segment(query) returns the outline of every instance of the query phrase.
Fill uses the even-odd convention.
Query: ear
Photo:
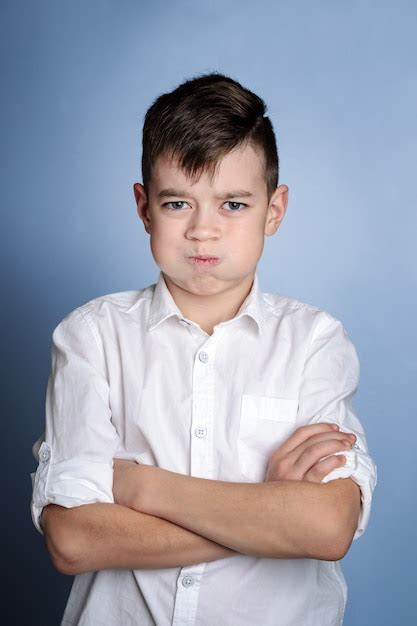
[[[285,215],[288,203],[289,188],[285,185],[279,185],[272,194],[268,207],[266,215],[264,234],[271,237],[278,229]]]
[[[137,206],[137,213],[140,218],[143,221],[146,232],[150,235],[151,229],[151,221],[150,214],[147,197],[144,187],[141,183],[135,183],[133,186],[136,204]]]

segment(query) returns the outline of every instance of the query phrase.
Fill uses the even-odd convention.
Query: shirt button
[[[189,576],[185,576],[182,580],[182,582],[183,586],[188,588],[194,584],[194,580],[193,578]]]
[[[194,431],[195,435],[200,438],[205,437],[207,430],[205,427],[196,427]]]
[[[358,445],[355,443],[351,446],[356,449],[360,449],[359,445]]]
[[[199,353],[199,360],[204,363],[206,363],[208,361],[209,357],[208,353],[203,351]]]
[[[50,454],[49,450],[45,448],[40,452],[39,457],[41,461],[45,461],[49,460],[50,456]]]

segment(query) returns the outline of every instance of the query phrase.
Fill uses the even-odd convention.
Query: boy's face
[[[140,182],[134,185],[138,214],[149,234],[152,253],[168,284],[172,283],[193,295],[209,296],[236,289],[245,284],[250,287],[264,244],[264,236],[275,234],[285,214],[288,198],[288,186],[279,185],[268,202],[262,159],[251,145],[234,150],[221,159],[213,182],[205,172],[196,183],[192,185],[183,171],[179,169],[176,161],[171,162],[165,157],[159,157],[153,169],[148,198]],[[192,257],[207,255],[219,258],[215,265],[196,263]]]

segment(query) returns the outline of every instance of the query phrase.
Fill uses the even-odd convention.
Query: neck
[[[174,283],[164,273],[164,278],[167,286],[176,304],[184,317],[198,324],[207,334],[212,335],[214,326],[220,323],[231,319],[235,317],[251,290],[254,279],[254,274],[248,275],[244,280],[228,289],[223,290],[219,293],[204,295],[194,294],[180,287]]]

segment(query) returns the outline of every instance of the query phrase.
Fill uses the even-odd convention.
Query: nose
[[[206,209],[196,209],[191,218],[186,230],[186,237],[192,239],[204,240],[214,238],[218,238],[220,234],[220,230],[218,222],[218,217],[212,209],[208,208]]]

